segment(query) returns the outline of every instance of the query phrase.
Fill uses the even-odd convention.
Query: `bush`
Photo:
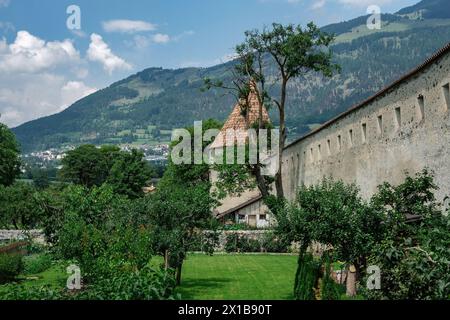
[[[344,293],[343,286],[337,284],[331,276],[332,269],[331,264],[331,260],[328,254],[325,253],[322,260],[324,261],[324,273],[322,278],[321,289],[321,300],[339,300],[342,293]]]
[[[175,286],[175,279],[173,273],[161,270],[155,270],[147,266],[139,270],[135,271],[121,269],[120,266],[113,269],[116,271],[108,277],[101,279],[90,286],[84,291],[77,295],[75,299],[88,300],[161,300],[174,299],[173,293]]]
[[[23,258],[24,264],[24,273],[30,275],[37,274],[45,271],[51,267],[52,263],[52,257],[48,254],[37,254],[39,255],[34,255],[28,256]]]
[[[21,273],[23,269],[23,264],[22,257],[20,254],[0,253],[0,283],[5,283],[13,280]]]
[[[294,289],[294,298],[297,300],[316,300],[316,294],[314,290],[317,286],[317,282],[319,277],[320,267],[320,263],[316,262],[312,254],[308,253],[304,253],[299,256],[297,273],[296,274]]]
[[[252,253],[261,252],[261,243],[257,240],[249,238],[245,236],[241,236],[236,233],[232,233],[226,236],[225,251],[228,253],[234,253],[238,252],[243,253]]]
[[[284,241],[278,237],[273,233],[267,233],[263,238],[262,243],[262,247],[266,252],[275,253],[287,253],[289,249],[290,244],[286,241]]]

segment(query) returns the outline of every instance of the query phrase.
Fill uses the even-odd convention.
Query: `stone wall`
[[[29,238],[30,237],[35,240],[42,243],[45,241],[44,238],[42,231],[38,230],[31,230],[27,231],[19,230],[0,230],[0,243],[4,242],[15,241],[25,240]]]
[[[238,237],[243,237],[254,240],[257,240],[261,242],[268,231],[264,230],[240,230],[238,231],[226,231],[220,232],[219,236],[219,240],[218,244],[215,249],[216,252],[224,252],[225,250],[225,246],[227,241],[227,237],[232,234],[236,234],[240,236]]]
[[[439,56],[417,72],[411,74],[381,94],[326,124],[316,131],[292,144],[285,149],[283,156],[283,175],[286,196],[292,200],[299,185],[317,184],[325,177],[331,176],[349,183],[353,182],[360,186],[363,197],[368,198],[376,192],[377,186],[386,181],[397,185],[405,179],[405,171],[415,173],[427,167],[433,170],[436,175],[435,181],[441,189],[435,194],[440,202],[450,193],[450,118],[449,114],[450,96],[449,90],[450,76],[450,54],[448,49],[447,52]]]

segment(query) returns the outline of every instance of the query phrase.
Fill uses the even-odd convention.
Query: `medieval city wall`
[[[442,55],[431,64],[401,81],[379,96],[326,124],[319,129],[287,147],[283,155],[283,173],[286,196],[292,200],[299,185],[310,185],[318,183],[325,177],[331,176],[349,183],[355,182],[361,189],[362,194],[366,199],[376,192],[377,186],[386,181],[397,185],[405,179],[405,170],[415,174],[426,166],[435,172],[436,182],[440,188],[436,195],[440,202],[445,196],[450,195],[450,118],[449,114],[450,104],[449,86],[450,80],[450,54],[447,49],[447,54]]]

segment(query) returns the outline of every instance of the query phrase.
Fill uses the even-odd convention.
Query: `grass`
[[[292,294],[297,263],[297,257],[290,255],[219,255],[209,256],[197,254],[189,256],[183,267],[182,284],[177,291],[183,299],[192,300],[289,300],[294,298]]]
[[[59,265],[54,265],[45,271],[34,275],[22,275],[18,277],[16,283],[20,284],[27,288],[47,286],[56,289],[60,289],[65,287],[68,275],[65,273],[63,268]],[[5,286],[0,285],[0,294],[5,291]]]

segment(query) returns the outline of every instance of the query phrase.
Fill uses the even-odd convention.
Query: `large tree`
[[[70,182],[88,187],[99,186],[103,184],[107,179],[115,157],[120,151],[118,147],[106,146],[99,148],[93,145],[83,145],[73,150],[68,152],[66,156],[62,161],[63,168],[61,170],[60,174],[63,179]]]
[[[132,198],[136,198],[144,195],[142,190],[153,176],[153,171],[149,164],[145,161],[143,153],[136,150],[129,152],[121,151],[117,146],[102,146],[100,149],[92,145],[83,145],[74,150],[68,152],[67,156],[62,161],[63,167],[60,173],[61,177],[67,181],[90,188],[96,186],[100,186],[105,183],[110,184],[115,192]]]
[[[21,164],[19,156],[20,153],[18,144],[13,133],[9,129],[6,125],[0,123],[0,185],[6,186],[10,186],[14,183],[15,179],[20,173],[20,166]]]
[[[340,67],[332,62],[332,55],[329,47],[335,37],[322,31],[313,23],[309,23],[306,28],[290,24],[285,26],[275,23],[270,28],[266,28],[261,31],[257,30],[247,31],[245,35],[245,41],[236,47],[237,63],[234,69],[232,83],[231,85],[225,85],[221,82],[210,79],[205,80],[206,88],[218,87],[227,89],[234,93],[244,111],[249,108],[248,96],[250,91],[254,91],[258,98],[260,106],[260,117],[256,127],[262,129],[267,125],[262,121],[263,107],[276,106],[279,116],[279,127],[280,131],[278,149],[278,162],[277,171],[274,178],[276,193],[278,199],[284,198],[284,193],[282,179],[282,152],[285,146],[287,137],[286,120],[287,88],[290,81],[297,77],[303,77],[309,73],[314,72],[329,78]],[[270,185],[273,181],[263,178],[261,174],[261,163],[256,166],[250,167],[250,174],[256,178],[258,187],[264,197],[268,199],[270,192]],[[269,87],[277,88],[277,90],[269,90]]]
[[[0,228],[29,229],[34,228],[38,226],[41,215],[41,210],[36,200],[36,189],[30,184],[21,182],[17,182],[9,187],[0,186]]]
[[[143,153],[133,149],[130,153],[125,152],[120,154],[114,163],[110,171],[107,183],[112,186],[114,191],[120,194],[126,195],[130,198],[137,198],[143,195],[143,188],[155,174],[149,164],[145,161]]]

